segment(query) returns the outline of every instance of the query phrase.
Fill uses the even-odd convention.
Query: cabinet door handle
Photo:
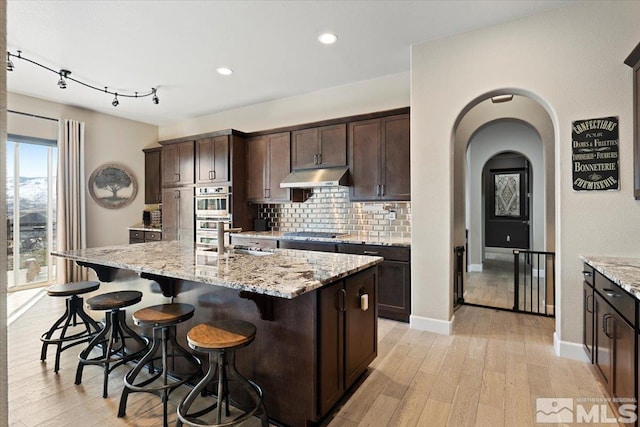
[[[180,180],[180,175],[179,173],[175,173],[174,176],[174,180],[175,182],[179,182]]]
[[[318,155],[316,154],[314,154],[314,165],[317,165],[318,163]]]
[[[608,325],[609,323],[609,319],[612,319],[614,323],[614,330],[615,328],[615,319],[611,316],[613,315],[607,315],[607,318],[604,325],[604,332],[607,337],[611,339],[615,338],[614,337],[614,335],[609,333],[609,329]]]
[[[342,312],[346,311],[346,300],[347,294],[345,289],[340,289],[339,292],[341,298],[340,299],[339,311]]]
[[[322,154],[317,154],[318,159],[318,163],[319,165],[322,164]]]
[[[378,185],[380,184],[376,185],[376,196],[380,196],[380,185]]]
[[[178,199],[179,197],[180,199],[180,191],[176,190],[174,193],[174,198]]]
[[[265,189],[265,198],[270,198],[270,189]]]
[[[587,297],[585,300],[585,308],[584,306],[585,311],[592,314],[593,312],[593,306],[592,308],[593,301],[593,295],[587,295]],[[591,308],[590,310],[589,298],[591,298],[592,300]]]
[[[381,187],[381,194],[379,195],[384,196],[385,192],[385,185],[383,184],[379,187]]]
[[[363,253],[365,255],[378,255],[379,253],[380,252],[374,251],[370,251],[364,250]]]

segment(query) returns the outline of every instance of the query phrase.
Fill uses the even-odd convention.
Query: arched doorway
[[[464,265],[469,272],[482,272],[487,259],[505,258],[513,260],[513,248],[520,248],[552,253],[555,249],[555,176],[554,161],[555,157],[553,124],[546,110],[536,101],[529,96],[511,95],[508,102],[495,103],[489,94],[471,103],[459,116],[454,136],[454,238],[457,246],[463,244],[467,247]],[[520,225],[528,220],[528,244],[500,244],[490,239],[487,243],[487,222],[492,213],[489,207],[495,208],[495,178],[509,176],[509,167],[490,167],[483,180],[482,172],[489,160],[502,153],[513,153],[525,157],[530,168],[530,182],[525,194],[521,194],[519,209],[527,209],[530,217],[525,220],[519,211]],[[505,281],[511,281],[511,294],[509,298],[513,299],[513,272],[504,275],[501,282],[503,287],[509,286]],[[511,241],[514,237],[512,232],[503,230],[500,239]],[[505,302],[501,308],[516,308],[515,302]],[[467,301],[454,294],[454,301]],[[544,264],[544,260],[536,263],[536,272],[540,272],[539,262]],[[487,183],[487,174],[492,181]]]

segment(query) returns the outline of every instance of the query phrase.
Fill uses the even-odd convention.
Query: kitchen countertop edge
[[[411,247],[411,238],[389,237],[366,237],[360,234],[351,233],[346,236],[340,236],[333,238],[312,237],[290,236],[284,236],[285,232],[277,231],[246,231],[239,233],[233,233],[243,237],[251,237],[278,240],[304,241],[313,242],[339,243],[352,244],[375,245],[380,246]]]
[[[592,267],[597,271],[617,285],[632,295],[638,300],[640,300],[640,258],[620,257],[588,256],[580,255],[580,259]]]

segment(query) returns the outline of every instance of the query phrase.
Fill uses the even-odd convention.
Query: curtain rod
[[[7,112],[25,116],[47,120],[52,121],[59,122],[59,119],[55,118],[54,118],[28,113],[12,110],[7,110]]]

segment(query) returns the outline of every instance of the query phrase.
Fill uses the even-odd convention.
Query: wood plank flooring
[[[535,397],[605,398],[605,394],[587,364],[556,357],[552,349],[553,319],[465,306],[455,312],[454,336],[444,336],[410,329],[407,324],[381,319],[379,323],[379,354],[359,386],[327,423],[330,427],[371,426],[529,426],[535,424]],[[70,349],[62,354],[61,369],[58,375],[53,373],[53,348],[45,364],[39,361],[40,335],[64,309],[64,299],[45,297],[9,326],[9,418],[11,426],[161,426],[162,408],[158,397],[143,393],[131,394],[126,418],[116,418],[123,377],[129,367],[118,367],[110,377],[109,398],[101,398],[102,378],[100,368],[86,367],[82,385],[73,385],[79,347]],[[183,387],[170,398],[170,422],[175,423],[175,405],[189,389]]]

